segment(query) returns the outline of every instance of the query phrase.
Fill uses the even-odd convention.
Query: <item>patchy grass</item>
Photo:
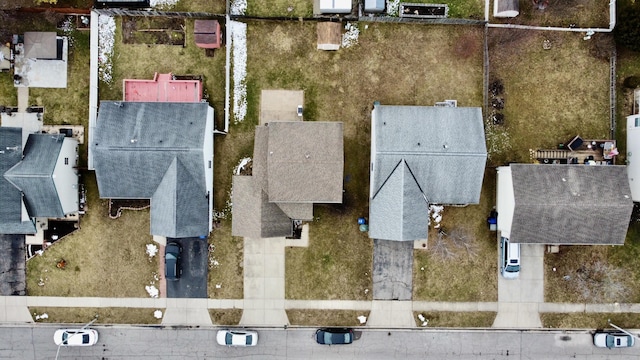
[[[567,27],[572,26],[580,28],[609,28],[609,1],[605,0],[585,0],[553,1],[549,2],[549,6],[544,10],[539,10],[533,6],[533,1],[528,1],[520,2],[519,15],[514,18],[497,18],[493,17],[493,0],[490,4],[490,21],[493,23],[505,23],[538,26]]]
[[[413,299],[429,301],[497,301],[497,249],[496,234],[487,229],[486,219],[495,202],[495,168],[486,168],[481,196],[480,205],[470,205],[466,207],[446,207],[442,213],[441,227],[449,235],[442,243],[438,244],[438,230],[431,228],[429,233],[428,250],[414,250],[413,291]],[[457,235],[465,238],[466,246],[457,245],[452,241],[452,237]]]
[[[635,303],[640,302],[640,270],[637,266],[637,260],[640,255],[640,225],[632,222],[624,246],[562,246],[558,254],[545,254],[545,301],[552,302],[621,303]]]
[[[371,275],[373,243],[366,234],[359,231],[357,224],[357,218],[360,214],[333,206],[326,206],[316,205],[314,214],[316,219],[310,226],[309,235],[310,239],[308,248],[295,248],[291,247],[286,249],[285,280],[285,295],[287,299],[339,299],[372,300],[372,279]]]
[[[373,102],[377,100],[384,104],[405,105],[430,105],[445,99],[457,99],[460,106],[482,106],[482,27],[404,25],[360,22],[359,44],[336,52],[317,51],[316,46],[316,22],[276,22],[256,21],[248,23],[247,41],[248,45],[248,120],[257,124],[260,89],[300,89],[305,91],[305,121],[344,121],[345,155],[344,205],[340,206],[315,206],[315,216],[321,219],[310,224],[310,245],[308,249],[286,249],[286,297],[297,299],[371,299],[363,290],[371,288],[372,241],[358,231],[357,217],[368,214],[368,170],[370,147],[370,113]],[[337,278],[328,274],[332,272],[350,273],[352,276]],[[464,39],[467,47],[459,48],[459,39]],[[417,52],[416,48],[429,48],[428,52]],[[396,54],[391,58],[384,54]]]
[[[27,261],[27,295],[36,296],[101,297],[149,297],[144,286],[154,284],[157,288],[158,256],[151,258],[147,255],[145,245],[153,242],[149,229],[149,211],[124,211],[120,218],[113,220],[108,217],[108,200],[99,199],[97,185],[93,173],[83,174],[87,195],[87,213],[82,217],[79,230],[56,242],[41,255]],[[67,264],[64,270],[56,268],[56,263],[63,258]]]
[[[242,237],[235,237],[231,236],[231,221],[227,219],[220,222],[220,226],[212,232],[209,238],[210,249],[213,246],[214,251],[209,253],[209,262],[208,295],[210,298],[223,299],[239,299],[243,298],[243,241]]]
[[[29,310],[35,322],[56,323],[81,324],[89,323],[98,314],[98,320],[93,324],[160,324],[162,319],[156,319],[153,315],[154,311],[160,310],[164,313],[164,309],[146,308],[97,308],[75,307],[30,307]],[[49,318],[36,320],[36,315],[42,315],[47,314]]]
[[[418,327],[455,327],[468,328],[472,327],[481,328],[488,328],[492,326],[497,312],[420,312],[414,311],[414,318]],[[423,326],[423,321],[419,319],[419,315],[422,315],[428,323],[426,326]]]
[[[586,138],[609,138],[609,62],[597,59],[590,54],[590,44],[582,39],[583,34],[515,30],[491,29],[489,33],[490,73],[491,81],[498,79],[503,81],[505,106],[503,112],[505,118],[504,131],[506,136],[487,139],[492,164],[499,165],[509,162],[531,162],[529,149],[552,148],[578,134]],[[551,50],[543,50],[542,43],[548,39],[551,44]],[[496,139],[503,143],[495,144]]]
[[[547,328],[570,329],[574,328],[581,329],[612,329],[608,324],[609,321],[618,326],[624,328],[636,328],[640,327],[640,314],[636,313],[581,313],[541,313],[540,316],[543,327]]]
[[[313,1],[303,0],[268,0],[266,1],[248,1],[248,4],[246,14],[251,16],[268,17],[289,17],[293,18],[304,17],[313,17]]]
[[[175,11],[205,12],[219,14],[225,14],[226,2],[225,0],[180,0],[175,6],[172,10]]]
[[[243,311],[242,309],[209,309],[209,313],[213,324],[218,325],[238,325],[241,319]]]
[[[640,53],[634,52],[624,49],[619,49],[617,59],[617,72],[616,76],[617,88],[617,123],[616,132],[617,146],[620,150],[620,154],[618,157],[618,163],[623,164],[626,158],[626,116],[633,114],[633,89],[627,89],[622,86],[625,79],[630,76],[640,76]]]
[[[290,309],[286,311],[290,324],[292,325],[309,326],[342,326],[346,327],[359,326],[363,326],[358,319],[358,316],[362,316],[369,317],[369,311],[343,310],[322,310],[300,309]]]
[[[477,19],[479,20],[484,19],[484,1],[480,0],[444,0],[446,1],[436,2],[439,4],[447,4],[449,7],[448,18],[464,18]],[[410,1],[410,3],[436,3],[432,0],[416,0],[414,1]]]

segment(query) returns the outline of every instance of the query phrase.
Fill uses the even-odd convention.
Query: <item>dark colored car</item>
[[[315,338],[318,344],[330,345],[349,344],[353,342],[353,329],[345,328],[321,328],[316,331]]]
[[[182,249],[178,243],[172,242],[166,245],[165,252],[165,280],[178,280],[182,271],[181,272],[180,261]]]

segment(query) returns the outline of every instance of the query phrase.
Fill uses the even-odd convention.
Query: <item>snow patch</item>
[[[154,7],[168,8],[172,7],[180,0],[150,0],[150,6],[156,8]]]
[[[36,322],[37,320],[46,319],[49,317],[47,313],[43,313],[42,315],[38,315],[35,313],[34,312]]]
[[[441,224],[440,223],[442,220],[442,211],[444,210],[444,206],[434,205],[430,205],[429,210],[430,215],[431,213],[430,220],[430,224],[434,224],[434,228],[440,228]]]
[[[155,310],[153,314],[154,318],[159,319],[161,319],[163,316],[163,312],[160,310]]]
[[[246,10],[247,6],[247,0],[231,0],[230,7],[230,14],[233,15],[245,15]]]
[[[387,7],[387,14],[391,16],[398,16],[399,14],[399,8],[400,0],[388,0]]]
[[[360,324],[365,324],[367,320],[367,317],[363,315],[359,316],[356,318],[359,320]]]
[[[159,294],[159,290],[153,285],[148,285],[150,286],[145,286],[145,289],[151,298],[157,298]]]
[[[149,257],[152,258],[156,255],[158,251],[158,247],[154,244],[146,244],[146,252]]]
[[[247,157],[242,159],[241,159],[239,163],[235,169],[234,170],[234,175],[240,175],[240,173],[249,162],[250,160],[251,162],[251,158]]]
[[[222,284],[216,284],[215,287],[216,289],[220,289],[222,286]]]
[[[233,106],[234,122],[238,123],[243,121],[246,115],[247,109],[246,69],[247,57],[246,36],[247,24],[236,21],[229,21],[229,30],[231,33],[232,59],[233,73]]]
[[[116,26],[115,20],[113,17],[105,15],[99,15],[98,20],[98,61],[99,75],[100,79],[106,83],[111,83],[112,79],[112,60],[114,41]]]

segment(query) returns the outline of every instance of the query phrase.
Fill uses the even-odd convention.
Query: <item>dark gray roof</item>
[[[2,261],[0,261],[0,296],[26,295],[26,254],[25,235],[16,235],[0,234],[0,254],[2,254]]]
[[[525,243],[566,244],[624,244],[633,205],[625,166],[546,165],[522,164],[511,164],[511,169],[515,204],[510,236],[512,242]]]
[[[54,181],[53,174],[65,137],[63,134],[30,134],[25,146],[23,160],[3,175],[23,193],[29,215],[33,217],[49,217],[56,218],[65,216]]]
[[[152,199],[151,230],[168,230],[168,233],[153,233],[175,238],[179,233],[188,236],[200,236],[208,233],[208,221],[201,222],[202,216],[188,217],[177,213],[186,210],[186,204],[193,204],[196,209],[188,209],[187,215],[202,209],[201,202],[206,193],[206,186],[203,148],[208,111],[209,107],[207,103],[148,103],[103,101],[100,105],[93,143],[91,144],[100,196],[104,198]],[[171,209],[159,209],[155,204],[175,206]],[[185,181],[189,178],[183,189],[179,189]],[[162,182],[162,191],[157,191]],[[175,166],[174,170],[170,170],[169,166]],[[204,214],[208,217],[208,209]]]
[[[151,234],[164,234],[168,237],[178,238],[189,237],[195,234],[208,234],[208,200],[205,192],[195,179],[198,178],[190,173],[178,158],[174,158],[151,200]],[[200,193],[200,198],[194,195]]]
[[[481,108],[413,106],[388,106],[376,104],[372,113],[372,161],[370,213],[370,237],[391,240],[406,240],[427,239],[427,215],[425,201],[431,204],[475,204],[479,202],[487,155]],[[401,211],[389,217],[391,211]],[[397,189],[383,189],[386,187],[400,187]],[[373,236],[377,234],[386,236]]]
[[[3,176],[0,176],[0,210],[0,234],[34,234],[36,231],[35,226],[32,221],[22,221],[22,195],[20,191]],[[10,169],[20,162],[22,158],[22,130],[18,128],[0,127],[0,161],[0,175],[3,175]]]

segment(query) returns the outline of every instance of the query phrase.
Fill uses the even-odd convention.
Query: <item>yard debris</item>
[[[158,247],[154,244],[146,244],[146,252],[149,256],[150,259],[154,257],[157,253],[158,251]]]
[[[220,289],[222,286],[222,284],[216,284],[215,287],[216,289]]]
[[[363,315],[358,316],[357,318],[359,321],[361,325],[366,323],[367,319],[367,317]]]
[[[423,323],[420,325],[424,327],[428,325],[429,320],[425,318],[426,317],[422,314],[418,314],[418,319]]]
[[[233,106],[234,122],[238,123],[243,121],[246,115],[247,107],[246,70],[247,56],[246,36],[247,24],[237,21],[230,21],[228,25],[231,36],[232,58],[233,70],[233,82],[234,86],[233,93]]]
[[[161,319],[163,315],[163,312],[160,310],[155,310],[153,314],[156,319]]]
[[[116,26],[114,18],[106,15],[99,15],[98,20],[98,70],[100,79],[104,82],[110,84],[112,80],[112,59]]]
[[[342,47],[347,48],[358,44],[359,32],[357,25],[348,22],[345,24],[345,28],[346,32],[343,34],[342,41]]]
[[[146,290],[150,297],[154,298],[158,298],[159,294],[159,290],[153,285],[148,285],[150,286],[145,286],[145,290]]]
[[[429,213],[431,214],[430,221],[430,226],[432,220],[435,225],[433,227],[437,229],[441,226],[440,222],[442,221],[442,213],[444,209],[444,206],[434,205],[430,205],[429,208]]]

